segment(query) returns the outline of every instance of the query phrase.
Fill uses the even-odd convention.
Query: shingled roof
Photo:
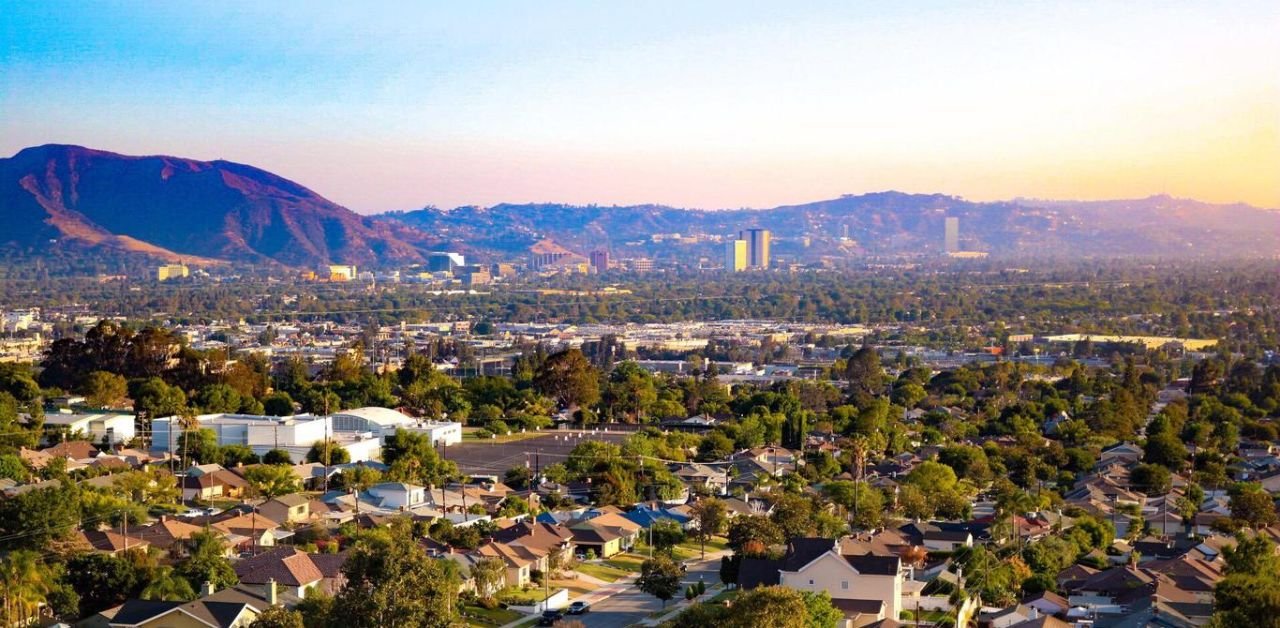
[[[286,547],[277,549],[242,560],[235,564],[235,571],[241,582],[247,584],[266,584],[272,580],[281,585],[296,587],[307,585],[322,580],[325,576],[319,567],[314,563],[309,555],[293,547]]]

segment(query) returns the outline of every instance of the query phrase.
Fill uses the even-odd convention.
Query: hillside
[[[49,145],[25,149],[9,159],[0,159],[0,245],[37,255],[45,246],[78,247],[144,254],[161,259],[220,260],[307,266],[331,262],[368,265],[419,261],[421,252],[404,238],[425,242],[431,240],[414,229],[372,221],[333,203],[299,184],[254,167],[225,161],[206,162],[165,156],[134,157],[68,145]]]
[[[515,254],[545,236],[580,250],[643,240],[655,233],[726,235],[746,227],[769,227],[780,240],[780,250],[803,258],[835,253],[940,253],[945,216],[959,216],[963,248],[1001,255],[1074,257],[1157,256],[1186,257],[1271,256],[1280,251],[1280,212],[1243,205],[1216,205],[1158,195],[1144,199],[1091,202],[1022,200],[976,203],[952,196],[882,192],[768,209],[694,210],[651,205],[614,207],[547,204],[499,205],[490,208],[466,207],[445,211],[431,208],[384,217],[483,248]],[[807,247],[797,242],[803,237],[811,239]]]
[[[1217,205],[1159,195],[1143,199],[1087,202],[1024,199],[977,203],[941,194],[874,193],[767,209],[699,210],[650,205],[613,207],[554,204],[508,204],[440,210],[432,208],[373,216],[360,216],[301,185],[252,166],[223,161],[203,161],[163,156],[127,156],[75,146],[48,145],[26,149],[0,163],[0,259],[38,258],[78,251],[201,263],[225,261],[307,267],[330,262],[365,266],[396,266],[422,261],[424,251],[445,249],[463,252],[477,260],[524,259],[531,245],[548,238],[580,253],[603,246],[623,255],[679,259],[692,264],[699,256],[718,257],[719,246],[706,241],[693,245],[651,242],[652,234],[725,236],[747,227],[765,227],[775,232],[775,253],[804,261],[886,254],[940,254],[945,216],[960,217],[961,246],[995,255],[1071,258],[1132,256],[1173,257],[1275,256],[1280,249],[1280,212],[1243,205]]]

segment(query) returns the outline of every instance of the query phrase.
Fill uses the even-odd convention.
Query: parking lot
[[[545,435],[506,442],[465,441],[460,444],[449,446],[444,454],[456,463],[462,472],[469,475],[496,475],[500,480],[507,469],[528,464],[531,471],[538,465],[545,466],[564,461],[568,453],[580,443],[587,440],[620,443],[630,434],[619,432],[593,432],[589,430],[551,430]]]

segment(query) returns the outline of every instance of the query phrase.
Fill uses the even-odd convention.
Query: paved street
[[[500,479],[509,468],[523,465],[528,461],[531,469],[539,462],[543,467],[565,460],[566,455],[583,440],[592,440],[619,443],[630,433],[610,432],[600,432],[594,433],[589,430],[551,430],[543,436],[506,442],[467,441],[447,447],[444,455],[457,463],[462,472],[471,475],[496,475]]]
[[[652,613],[662,608],[662,603],[654,597],[638,590],[632,581],[614,584],[604,588],[587,599],[595,599],[604,595],[612,594],[608,599],[591,605],[591,611],[586,615],[579,618],[588,628],[623,628],[643,621]],[[709,587],[719,582],[719,556],[714,557],[709,553],[708,560],[692,565],[683,582],[684,585],[692,584],[701,578]],[[683,590],[666,606],[670,608],[683,598]]]

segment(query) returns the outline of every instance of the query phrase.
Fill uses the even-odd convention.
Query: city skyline
[[[595,8],[586,5],[451,7],[385,6],[374,12],[286,3],[272,6],[63,3],[13,5],[0,20],[9,45],[0,51],[1,154],[44,143],[72,143],[129,154],[171,154],[255,164],[309,185],[358,212],[534,201],[611,204],[655,203],[695,208],[763,207],[886,189],[953,194],[977,200],[1029,197],[1073,199],[1134,198],[1157,194],[1280,208],[1280,130],[1280,44],[1273,36],[1280,10],[1261,1],[1222,7],[1198,1],[1166,5],[1045,4],[1018,8],[929,4],[896,8],[832,5],[796,9],[732,6]]]

